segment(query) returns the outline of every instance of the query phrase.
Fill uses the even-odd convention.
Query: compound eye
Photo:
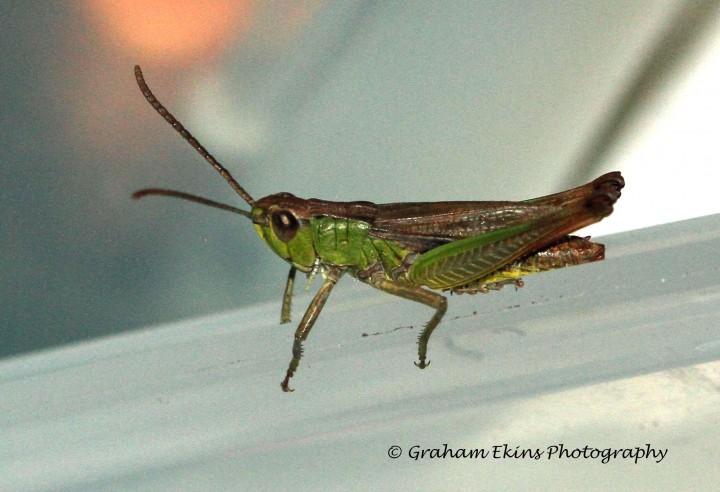
[[[282,209],[281,211],[273,212],[271,218],[272,227],[275,234],[280,240],[286,243],[292,240],[296,235],[298,231],[299,225],[297,218],[291,213]]]

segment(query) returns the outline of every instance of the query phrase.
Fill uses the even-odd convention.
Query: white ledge
[[[290,382],[297,392],[283,395],[279,386],[290,358],[294,324],[278,326],[281,284],[276,302],[207,318],[143,330],[7,360],[0,363],[0,490],[119,489],[207,490],[225,488],[421,488],[475,487],[484,483],[510,487],[596,484],[600,487],[685,488],[692,472],[694,489],[712,487],[718,460],[720,355],[720,214],[601,238],[607,247],[607,261],[526,277],[526,287],[473,296],[450,296],[448,313],[429,342],[430,367],[421,371],[414,366],[418,330],[430,317],[433,310],[342,279],[307,341],[298,373]],[[663,461],[618,459],[604,466],[599,459],[441,459],[414,461],[407,456],[411,447],[442,448],[445,443],[452,448],[491,448],[495,445],[543,449],[561,443],[570,448],[586,446],[609,448],[646,447],[669,450]],[[297,323],[311,297],[298,288],[292,317]],[[391,444],[403,447],[399,460],[386,456]]]

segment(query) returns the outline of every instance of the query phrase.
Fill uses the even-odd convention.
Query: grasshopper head
[[[251,219],[258,234],[276,254],[288,261],[302,271],[310,271],[315,263],[316,257],[313,241],[313,237],[305,200],[296,197],[289,193],[278,193],[258,200],[253,205],[251,213]]]

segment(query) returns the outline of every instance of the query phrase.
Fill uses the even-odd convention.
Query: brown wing
[[[423,252],[446,243],[529,222],[567,222],[569,217],[577,216],[571,228],[567,224],[562,228],[566,234],[600,220],[611,213],[624,185],[624,180],[619,172],[610,172],[585,185],[559,193],[521,202],[497,201],[432,202],[378,204],[376,210],[377,214],[371,224],[370,234],[374,237],[396,241],[418,252]]]

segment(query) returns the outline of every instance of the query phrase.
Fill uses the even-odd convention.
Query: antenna
[[[135,65],[135,76],[139,87],[146,99],[159,114],[193,147],[206,161],[214,167],[217,171],[244,200],[251,206],[254,204],[254,200],[232,176],[229,171],[216,160],[198,141],[157,99],[145,81],[142,71],[139,65]],[[212,206],[217,206],[217,202],[213,202],[199,197],[169,190],[148,189],[136,192],[133,196],[139,198],[148,194],[174,196],[182,198]],[[229,205],[222,207],[217,207],[228,210]]]
[[[183,192],[160,188],[147,188],[136,191],[132,194],[132,198],[136,200],[148,195],[163,196],[170,196],[201,204],[242,215],[248,218],[252,219],[251,213],[233,206],[218,202],[195,195]]]

